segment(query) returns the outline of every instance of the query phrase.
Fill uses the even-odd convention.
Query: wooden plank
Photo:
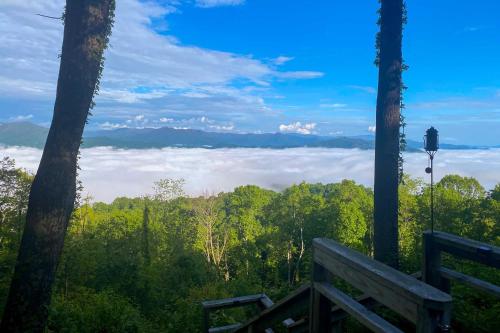
[[[479,290],[481,290],[489,294],[500,298],[500,286],[490,283],[485,281],[447,268],[442,267],[438,270],[442,276],[448,279],[451,279],[459,281]]]
[[[330,316],[332,305],[326,297],[313,288],[311,290],[309,317],[310,333],[331,333],[331,325]],[[326,268],[314,261],[312,269],[312,278],[313,282],[325,282],[331,279],[331,275]],[[313,249],[313,258],[316,254],[316,249]]]
[[[204,308],[203,309],[203,333],[207,333],[209,332],[210,324],[210,314],[208,309]]]
[[[330,314],[332,305],[330,301],[327,297],[323,295],[317,290],[313,288],[311,297],[312,301],[310,307],[310,333],[327,333],[331,332],[331,327]]]
[[[260,301],[262,305],[262,308],[265,309],[269,308],[274,305],[274,303],[266,294],[262,294],[261,300]],[[286,328],[296,322],[293,319],[289,318],[287,319],[285,319],[282,323]]]
[[[296,321],[291,325],[287,326],[290,332],[309,332],[308,318],[303,318]],[[345,319],[349,317],[349,313],[348,313],[338,306],[334,306],[331,311],[331,317],[330,319],[332,324],[341,320]],[[371,297],[366,295],[362,295],[362,296],[355,298],[356,301],[364,306],[369,309],[370,309],[380,304]]]
[[[417,323],[419,306],[425,306],[439,311],[445,308],[445,303],[451,303],[451,297],[447,294],[420,281],[383,264],[345,247],[331,240],[318,238],[313,240],[314,252],[314,260],[336,275],[381,303],[387,306],[412,322]]]
[[[416,325],[416,332],[419,333],[444,332],[450,332],[451,330],[450,324],[451,318],[451,304],[447,304],[445,309],[439,313],[430,309],[423,307],[419,307],[419,319]]]
[[[500,268],[500,247],[493,246],[488,244],[473,240],[442,232],[433,232],[427,231],[423,234],[431,234],[435,242],[441,251],[466,259],[487,265],[496,268]]]
[[[262,294],[255,294],[257,295],[252,295],[236,297],[215,300],[203,301],[202,304],[203,308],[208,309],[218,309],[236,307],[244,305],[249,304],[260,302],[261,298],[262,298]]]
[[[370,310],[380,304],[377,301],[371,297],[367,295],[363,295],[354,299],[356,300],[356,301],[365,307]],[[331,312],[331,321],[333,322],[345,319],[350,315],[346,312],[340,307],[338,306],[334,306]]]
[[[308,319],[307,317],[296,321],[292,324],[287,327],[288,331],[291,332],[309,332],[309,328]]]
[[[244,324],[233,332],[246,332],[251,329],[255,332],[261,332],[270,327],[272,327],[282,322],[287,319],[304,314],[309,304],[310,285],[303,285],[283,299],[276,303],[271,307],[267,309]]]
[[[219,327],[211,328],[207,331],[210,333],[218,333],[227,332],[231,332],[241,326],[241,323],[234,323],[236,324],[232,324],[224,326]]]
[[[263,309],[266,309],[274,305],[274,303],[266,294],[262,294],[260,300],[259,300],[261,304]]]
[[[433,233],[423,233],[423,246],[424,254],[423,258],[422,277],[422,281],[445,292],[449,294],[450,292],[450,285],[449,280],[443,278],[439,272],[439,268],[441,267],[441,252],[435,240]]]
[[[335,288],[330,284],[326,282],[314,282],[314,289],[318,290],[322,294],[351,315],[365,326],[374,332],[379,333],[403,333],[403,332],[384,319],[357,302],[346,294]]]

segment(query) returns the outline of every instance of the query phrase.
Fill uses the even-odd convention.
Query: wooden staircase
[[[302,286],[277,303],[273,303],[266,294],[262,294],[203,302],[205,333],[230,332],[273,332],[273,328],[282,326],[289,332],[342,332],[345,319],[350,315],[367,328],[374,332],[404,332],[371,310],[375,307],[382,306],[391,310],[414,324],[417,332],[448,332],[450,327],[452,298],[449,294],[450,279],[464,283],[493,295],[500,297],[500,287],[441,266],[441,253],[444,252],[500,269],[500,248],[440,232],[425,232],[424,237],[424,247],[425,257],[421,281],[414,277],[421,274],[407,275],[329,239],[319,238],[313,240],[313,270],[311,283]],[[256,303],[261,311],[258,315],[245,322],[222,327],[209,328],[210,312],[230,307],[242,306]],[[353,298],[334,286],[331,281],[342,281],[360,291],[362,296]]]

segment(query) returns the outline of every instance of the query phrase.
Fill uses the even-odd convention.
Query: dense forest
[[[201,300],[264,292],[276,301],[309,279],[311,242],[314,237],[329,237],[371,256],[373,252],[373,190],[349,180],[333,184],[296,184],[280,192],[276,192],[250,185],[236,188],[233,192],[206,195],[195,198],[185,196],[182,191],[183,181],[166,179],[154,184],[154,195],[137,198],[118,198],[110,204],[92,202],[91,198],[78,197],[65,242],[50,309],[48,332],[195,332],[201,329]],[[435,189],[436,201],[436,229],[500,246],[500,184],[488,192],[474,179],[450,174],[440,180]],[[11,159],[5,158],[0,163],[0,311],[3,311],[23,229],[32,175],[17,168]],[[429,227],[429,187],[422,180],[405,178],[399,189],[400,262],[402,271],[411,273],[421,270],[421,232]],[[500,303],[491,297],[454,283],[454,330],[491,332],[500,325]],[[500,272],[447,258],[446,265],[500,285]],[[250,315],[241,309],[222,313],[214,319],[217,324],[229,323]]]

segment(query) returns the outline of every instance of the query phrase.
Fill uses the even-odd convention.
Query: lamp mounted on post
[[[424,138],[424,148],[429,156],[429,166],[425,170],[425,172],[431,175],[431,233],[434,229],[434,208],[433,179],[433,160],[435,155],[439,148],[439,135],[437,130],[433,126],[432,128],[427,129]]]

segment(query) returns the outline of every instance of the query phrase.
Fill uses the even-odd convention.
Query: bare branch
[[[35,14],[35,15],[47,18],[53,19],[62,20],[62,16],[60,17],[46,16],[48,15],[38,14],[39,13]]]

